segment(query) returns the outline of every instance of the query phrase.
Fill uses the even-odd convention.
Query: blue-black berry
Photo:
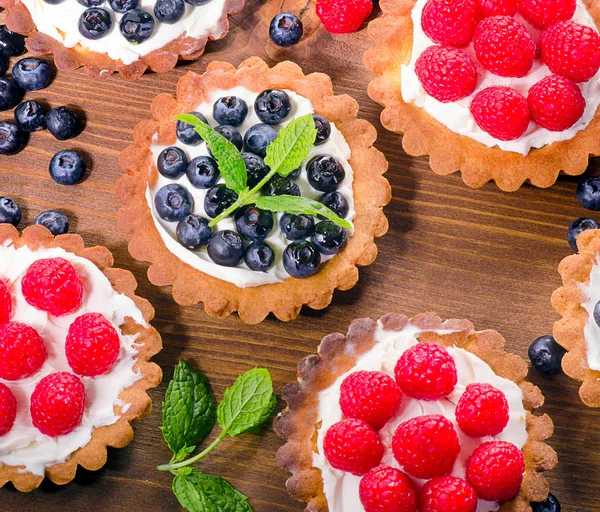
[[[16,227],[19,223],[21,219],[21,211],[20,209],[14,200],[8,197],[0,197],[0,223],[7,223],[11,224]]]
[[[312,242],[305,240],[299,240],[289,244],[284,251],[282,260],[284,268],[291,277],[298,278],[306,278],[312,276],[320,269],[321,257],[319,250]]]
[[[271,40],[277,45],[283,47],[293,46],[299,42],[303,33],[303,25],[300,19],[292,13],[287,12],[283,12],[278,14],[271,20],[269,33]]]
[[[86,170],[86,165],[83,159],[77,152],[70,150],[63,150],[55,154],[50,163],[49,168],[50,175],[55,182],[64,185],[73,185],[81,182],[84,178]]]
[[[73,110],[65,106],[62,106],[51,109],[46,115],[46,126],[50,133],[58,140],[66,140],[74,137],[81,131],[81,126],[79,118]]]
[[[14,112],[15,120],[23,131],[29,133],[44,129],[46,125],[45,119],[46,117],[46,109],[39,103],[31,99],[20,104],[16,107]]]
[[[37,58],[24,58],[15,63],[12,69],[12,76],[16,83],[23,89],[27,91],[39,90],[47,87],[49,83],[51,74],[49,65],[45,60]]]
[[[566,352],[564,348],[559,345],[552,336],[543,336],[536,339],[529,348],[528,354],[533,366],[540,372],[547,375],[555,374],[561,367],[561,362],[563,357]]]
[[[553,494],[549,494],[547,499],[542,502],[531,502],[532,512],[561,512],[561,506],[557,498]]]
[[[43,212],[35,218],[34,223],[45,227],[55,236],[67,233],[69,229],[69,221],[66,215],[59,211],[55,210],[50,210]]]
[[[242,260],[244,256],[244,248],[242,239],[239,234],[234,231],[228,230],[224,230],[216,233],[209,242],[207,251],[210,258],[216,263],[223,266],[233,267],[238,265]]]
[[[0,154],[10,155],[15,154],[22,150],[25,146],[27,142],[27,134],[20,128],[18,124],[6,121],[0,121]]]
[[[242,124],[248,113],[248,107],[246,101],[235,96],[226,96],[218,99],[213,106],[213,116],[216,122],[221,125],[225,125],[238,126]]]
[[[600,177],[592,177],[580,182],[577,187],[576,191],[579,202],[584,208],[595,211],[600,211]]]
[[[272,230],[274,225],[273,214],[269,211],[262,210],[253,205],[246,205],[237,210],[234,217],[237,230],[241,236],[250,241],[263,240],[268,237]]]
[[[291,104],[289,96],[285,91],[277,89],[267,89],[259,94],[255,100],[254,109],[256,114],[263,124],[272,125],[280,123],[287,118],[291,111]]]
[[[248,245],[244,254],[244,259],[246,264],[250,270],[257,271],[266,272],[273,266],[275,258],[274,252],[271,246],[264,241],[255,241]]]
[[[161,187],[155,196],[154,201],[156,210],[160,218],[166,221],[173,222],[178,222],[184,219],[192,213],[194,204],[193,197],[186,188],[178,184],[173,183]]]
[[[577,238],[582,231],[593,229],[599,229],[600,227],[597,221],[591,218],[579,218],[574,221],[568,228],[567,237],[569,244],[574,251],[578,251],[577,242],[576,244]]]
[[[176,236],[179,243],[190,250],[196,250],[207,245],[212,237],[212,228],[208,227],[209,221],[207,219],[195,214],[190,214],[179,222],[176,228]]]

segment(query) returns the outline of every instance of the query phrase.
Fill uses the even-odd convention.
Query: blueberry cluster
[[[205,217],[194,213],[194,198],[182,183],[170,183],[159,189],[154,198],[156,211],[160,218],[169,222],[177,222],[176,237],[180,244],[192,251],[207,247],[208,255],[216,264],[235,267],[244,262],[250,270],[266,272],[275,264],[276,253],[266,240],[278,226],[282,236],[288,244],[282,255],[283,266],[289,275],[296,278],[305,278],[317,272],[321,263],[321,255],[334,255],[345,245],[349,232],[328,220],[317,219],[309,215],[281,214],[278,220],[272,212],[259,209],[254,205],[244,205],[232,215],[236,230],[224,230],[214,233],[208,223],[236,202],[238,195],[220,182],[220,173],[217,161],[211,156],[199,156],[190,160],[180,147],[168,147],[161,152],[157,160],[157,167],[161,176],[177,181],[185,175],[191,187],[207,190],[203,206]],[[213,105],[213,116],[218,125],[215,129],[234,144],[240,152],[246,165],[248,186],[253,188],[266,178],[270,171],[264,160],[268,145],[278,137],[277,125],[288,119],[292,109],[290,97],[284,90],[271,89],[261,92],[256,98],[252,108],[261,122],[241,133],[239,128],[248,116],[249,107],[243,99],[233,96],[219,98]],[[262,195],[302,195],[296,179],[303,173],[311,187],[320,194],[320,201],[342,218],[347,217],[349,210],[349,202],[338,190],[346,176],[344,168],[334,157],[325,154],[315,156],[288,177],[276,175],[261,188]],[[204,142],[192,126],[179,121],[175,130],[179,141],[186,146],[196,146]],[[331,125],[322,115],[314,114],[313,118],[318,131],[315,146],[327,142],[331,132]],[[209,121],[199,112],[190,112],[205,123]]]
[[[53,235],[59,235],[67,233],[69,228],[69,221],[66,215],[59,211],[55,210],[49,210],[41,213],[35,218],[34,223],[45,226]],[[17,227],[21,220],[22,216],[21,210],[17,204],[12,198],[6,197],[0,197],[0,224],[7,223]]]

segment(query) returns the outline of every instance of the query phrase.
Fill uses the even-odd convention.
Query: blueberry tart
[[[251,58],[236,68],[226,63],[212,62],[204,75],[188,74],[179,82],[177,98],[162,94],[152,104],[153,119],[141,122],[135,130],[136,144],[122,151],[121,164],[126,173],[117,184],[117,196],[126,204],[118,214],[118,224],[131,234],[130,253],[137,259],[150,262],[149,279],[158,286],[173,285],[173,298],[183,306],[203,302],[207,314],[221,318],[237,311],[244,322],[260,323],[271,311],[282,320],[295,319],[304,303],[317,310],[329,305],[334,289],[350,289],[358,279],[357,266],[368,265],[376,258],[375,237],[385,234],[388,225],[382,209],[390,200],[391,188],[383,175],[388,166],[384,156],[372,146],[377,132],[368,122],[356,118],[358,105],[350,96],[334,96],[330,79],[322,74],[304,75],[298,66],[287,61],[270,69],[260,58]],[[220,150],[227,147],[226,159]]]

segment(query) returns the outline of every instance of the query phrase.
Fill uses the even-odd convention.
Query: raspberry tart
[[[357,265],[369,265],[377,255],[374,237],[385,234],[388,224],[381,208],[390,201],[390,185],[382,175],[388,167],[384,156],[372,146],[377,135],[372,124],[356,118],[358,105],[350,96],[334,96],[330,79],[324,74],[304,75],[298,66],[287,61],[270,68],[259,58],[251,58],[236,68],[226,63],[212,62],[203,76],[190,73],[179,82],[176,99],[163,93],[152,102],[153,120],[141,122],[135,129],[136,144],[123,151],[120,162],[126,173],[117,184],[117,195],[126,205],[118,212],[119,227],[131,233],[130,252],[137,259],[150,262],[149,280],[159,286],[172,285],[174,299],[183,306],[203,302],[207,314],[222,318],[237,310],[243,322],[258,323],[272,311],[281,320],[295,319],[304,303],[317,310],[329,305],[334,289],[350,289],[358,279]],[[302,146],[306,152],[293,172],[279,174],[269,167],[278,163],[271,150],[302,124],[312,131],[312,139]],[[190,111],[197,125],[215,127],[211,136],[219,132],[234,153],[224,165],[218,163],[200,135],[188,124],[173,117]],[[238,196],[224,180],[236,157],[248,187]],[[262,202],[285,200],[290,203],[311,201],[318,208],[310,214],[297,210],[257,207]],[[248,189],[256,191],[247,203],[239,203]]]
[[[125,79],[137,79],[148,69],[161,73],[171,70],[179,59],[194,60],[202,55],[208,41],[223,38],[229,30],[228,16],[242,10],[245,0],[108,0],[91,2],[75,0],[0,0],[0,7],[7,8],[6,23],[11,30],[28,36],[26,44],[32,54],[41,55],[53,54],[57,67],[67,72],[83,66],[90,77],[98,79],[108,78],[113,72],[119,72]]]
[[[74,478],[79,465],[89,470],[97,470],[106,463],[108,447],[124,447],[133,440],[132,420],[142,418],[150,412],[151,402],[146,390],[159,384],[161,377],[161,368],[148,360],[162,349],[161,336],[148,324],[155,313],[149,303],[133,294],[137,284],[131,272],[112,268],[112,254],[104,247],[85,248],[81,237],[74,235],[53,236],[42,226],[27,227],[20,236],[14,226],[2,224],[0,228],[0,487],[11,481],[19,491],[27,492],[37,488],[45,477],[58,484],[66,484]]]
[[[576,176],[586,170],[590,155],[600,154],[600,53],[596,50],[600,44],[600,6],[591,0],[383,0],[380,4],[384,16],[371,22],[368,31],[376,46],[365,53],[365,64],[377,77],[369,84],[369,95],[384,107],[381,119],[386,129],[403,134],[403,148],[412,156],[429,155],[430,166],[437,174],[447,175],[460,170],[464,182],[471,187],[480,187],[492,179],[504,191],[515,191],[525,182],[540,187],[552,186],[561,171]]]
[[[553,434],[553,423],[547,415],[539,416],[532,414],[545,401],[539,389],[525,380],[528,365],[519,357],[504,351],[504,339],[495,331],[476,331],[468,320],[442,320],[431,312],[410,318],[399,315],[386,315],[377,322],[367,319],[354,320],[346,336],[333,333],[322,340],[318,354],[307,357],[298,364],[298,382],[287,385],[282,395],[289,406],[276,419],[274,429],[287,443],[276,453],[279,464],[293,474],[286,485],[292,497],[309,504],[306,510],[324,512],[364,512],[383,511],[406,512],[456,512],[531,511],[530,502],[544,500],[548,494],[548,485],[541,472],[552,469],[557,463],[556,452],[543,442]]]

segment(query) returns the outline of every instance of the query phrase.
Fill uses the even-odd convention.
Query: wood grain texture
[[[140,284],[137,294],[150,300],[157,311],[154,325],[163,336],[165,349],[156,359],[168,380],[179,357],[187,359],[208,374],[218,398],[239,373],[258,365],[271,370],[277,391],[295,377],[295,365],[304,356],[314,352],[322,336],[334,331],[344,332],[353,318],[368,316],[375,318],[392,311],[411,315],[431,309],[444,317],[470,318],[478,329],[495,328],[507,338],[507,349],[526,357],[527,347],[536,336],[549,333],[557,316],[549,304],[552,291],[560,285],[557,264],[571,251],[565,239],[568,223],[585,214],[574,196],[577,179],[563,179],[546,191],[527,186],[512,194],[502,193],[491,183],[479,190],[468,189],[457,175],[443,178],[433,175],[425,159],[408,157],[401,149],[399,137],[383,129],[378,120],[380,108],[369,99],[365,90],[371,77],[362,64],[362,53],[370,45],[364,29],[355,35],[332,36],[309,21],[309,36],[295,48],[281,51],[268,42],[268,20],[279,10],[280,1],[249,0],[245,10],[231,19],[232,31],[226,39],[209,45],[206,53],[198,62],[182,65],[167,75],[148,75],[131,84],[115,76],[104,83],[89,80],[82,71],[71,74],[60,73],[47,90],[27,95],[29,99],[45,99],[50,105],[73,104],[86,112],[86,129],[80,137],[63,143],[55,140],[47,133],[34,133],[27,149],[15,157],[0,157],[0,195],[12,196],[24,210],[23,228],[45,209],[60,208],[70,216],[73,231],[82,235],[87,244],[104,244],[114,253],[116,265],[133,271]],[[117,230],[113,219],[118,208],[112,189],[121,172],[117,163],[118,153],[130,143],[134,124],[149,116],[150,101],[161,92],[173,93],[178,80],[188,69],[201,73],[212,59],[226,60],[235,65],[255,54],[272,64],[287,58],[298,62],[306,72],[321,71],[333,77],[335,92],[352,94],[361,104],[361,116],[372,122],[380,133],[376,145],[390,160],[388,175],[395,196],[386,211],[390,221],[390,233],[378,241],[380,255],[372,266],[362,269],[359,284],[348,292],[336,292],[332,305],[322,312],[304,311],[296,322],[285,324],[270,318],[256,326],[243,325],[235,315],[226,320],[210,320],[199,307],[177,307],[168,290],[154,287],[146,280],[146,266],[129,257],[126,236]],[[24,496],[10,487],[0,489],[1,511],[170,511],[179,509],[170,489],[171,478],[153,468],[171,458],[158,430],[165,383],[151,394],[156,406],[151,417],[135,426],[136,438],[129,448],[111,451],[107,466],[96,473],[81,470],[74,482],[62,488],[45,482],[37,492]],[[559,454],[559,467],[547,476],[565,511],[600,511],[598,499],[600,464],[600,411],[585,409],[577,395],[578,385],[563,375],[546,379],[531,371],[531,380],[542,388],[547,400],[543,410],[553,417],[557,430],[550,442]],[[280,443],[268,424],[261,433],[225,441],[201,466],[203,471],[222,475],[246,495],[257,512],[299,511],[304,508],[290,499],[283,486],[287,475],[276,466],[274,455]],[[54,152],[68,147],[83,150],[92,166],[84,183],[74,187],[59,186],[49,178],[47,166]],[[593,161],[587,174],[600,174],[600,160]],[[0,119],[10,119],[12,112],[0,113]]]

